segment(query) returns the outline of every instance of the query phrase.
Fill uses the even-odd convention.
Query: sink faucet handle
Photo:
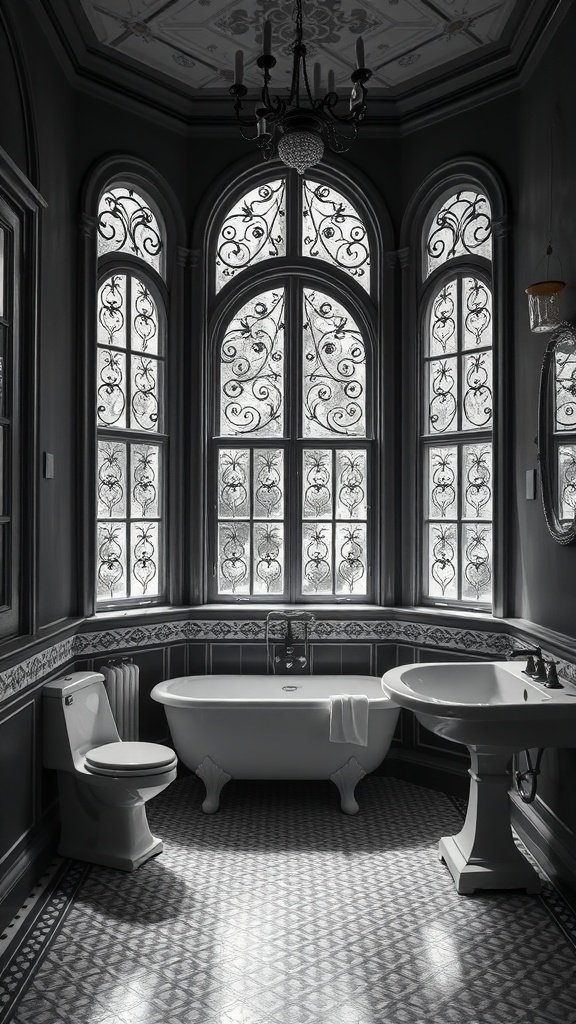
[[[544,664],[546,673],[546,681],[544,685],[548,688],[562,688],[562,683],[559,681],[556,668],[557,662],[551,659],[552,660],[544,660]]]
[[[535,663],[534,671],[532,677],[534,681],[541,682],[545,682],[547,678],[546,664],[544,660],[541,656],[536,656]]]

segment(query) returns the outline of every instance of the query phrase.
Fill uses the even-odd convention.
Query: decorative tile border
[[[266,620],[190,619],[79,633],[55,644],[0,674],[0,700],[12,696],[28,686],[41,680],[75,658],[112,654],[118,652],[133,653],[142,648],[194,641],[264,642],[266,637]],[[310,625],[308,636],[311,642],[363,642],[367,643],[390,642],[425,648],[438,648],[492,658],[502,658],[517,641],[513,634],[467,629],[459,627],[400,620],[345,620],[318,619]],[[576,665],[558,659],[558,674],[576,685]],[[281,620],[270,624],[270,638],[283,637]]]

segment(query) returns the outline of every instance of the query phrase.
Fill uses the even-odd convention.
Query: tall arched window
[[[215,221],[209,245],[211,393],[209,510],[213,600],[296,601],[373,601],[376,534],[370,512],[378,486],[374,394],[377,378],[377,327],[376,290],[378,258],[364,200],[350,196],[344,186],[317,173],[305,178],[286,171],[246,183],[218,207],[223,211]]]
[[[420,567],[421,597],[425,603],[491,608],[492,599],[493,565],[493,385],[492,217],[488,197],[473,183],[463,183],[460,187],[440,192],[430,206],[422,227],[419,284],[421,415],[420,420],[421,552]]]
[[[122,181],[111,182],[100,195],[97,220],[98,270],[97,327],[97,522],[96,589],[99,606],[158,602],[164,595],[166,586],[164,509],[168,439],[165,423],[166,340],[165,231],[160,213],[146,193]]]

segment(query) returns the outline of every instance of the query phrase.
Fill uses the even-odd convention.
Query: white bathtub
[[[354,787],[361,777],[377,768],[389,750],[400,708],[382,693],[380,678],[368,676],[318,676],[208,675],[176,678],[156,684],[151,693],[153,699],[164,704],[173,744],[182,762],[204,780],[208,792],[202,808],[208,813],[218,810],[220,789],[230,779],[332,779],[340,790],[342,809],[347,813],[357,813],[358,806],[354,798]],[[344,693],[365,695],[369,698],[368,745],[330,742],[330,696]]]

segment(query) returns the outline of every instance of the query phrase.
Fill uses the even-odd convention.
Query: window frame
[[[0,609],[0,641],[9,643],[27,635],[34,635],[38,628],[38,588],[39,502],[40,494],[38,381],[39,367],[39,282],[40,222],[42,210],[49,205],[0,146],[0,216],[10,236],[8,259],[4,261],[4,310],[10,314],[2,318],[3,327],[11,334],[11,364],[3,376],[11,393],[9,440],[5,439],[3,472],[10,503],[10,540],[4,546],[6,592],[7,600]]]
[[[132,427],[106,427],[98,424],[96,419],[96,450],[101,440],[116,441],[127,446],[134,444],[156,444],[162,451],[162,464],[161,468],[162,490],[158,519],[161,535],[159,550],[161,554],[158,572],[160,594],[153,597],[137,596],[115,599],[98,600],[95,592],[95,605],[98,612],[166,604],[167,591],[167,554],[169,549],[167,492],[170,475],[170,434],[167,423],[168,349],[168,292],[164,281],[158,272],[145,261],[124,252],[105,254],[98,259],[97,296],[102,284],[116,274],[130,276],[144,282],[153,294],[158,307],[159,331],[158,353],[153,356],[161,368],[158,391],[163,429],[154,432]],[[126,352],[126,405],[129,405],[128,371],[132,358],[138,351],[131,348],[127,329],[126,346],[122,349],[110,346],[115,351]],[[127,577],[129,573],[130,537],[130,524],[137,520],[127,514],[119,523],[126,521],[127,553]],[[100,518],[95,508],[96,537]],[[96,354],[106,347],[96,342]],[[99,549],[95,540],[95,555]],[[97,578],[97,564],[94,572]],[[129,471],[127,462],[127,479]]]
[[[420,489],[419,499],[420,521],[418,552],[420,599],[422,606],[491,613],[492,602],[473,602],[466,599],[431,596],[426,594],[427,556],[426,526],[431,520],[427,512],[427,476],[426,453],[430,448],[454,446],[458,451],[459,482],[457,497],[457,515],[455,519],[458,548],[458,590],[460,594],[462,579],[462,533],[467,521],[462,514],[462,452],[466,445],[488,443],[492,446],[491,483],[494,479],[495,462],[493,442],[494,408],[490,427],[486,429],[456,428],[450,431],[432,433],[425,430],[426,412],[428,404],[429,364],[440,357],[427,354],[430,312],[433,301],[445,283],[456,279],[458,288],[465,277],[479,278],[488,288],[493,305],[493,292],[491,262],[484,257],[476,257],[473,262],[468,255],[452,258],[434,269],[422,283],[419,313],[419,363],[421,374],[418,402],[419,415],[418,465]],[[460,423],[463,385],[462,362],[466,356],[474,353],[477,349],[465,349],[461,343],[461,326],[457,325],[457,348],[448,358],[455,358],[458,364],[457,403],[457,416]],[[489,348],[494,378],[494,340],[492,335],[492,345],[481,348],[482,352]],[[494,558],[492,549],[491,553],[492,584],[494,581]],[[490,523],[494,537],[494,518],[485,522]]]
[[[421,608],[430,613],[446,611],[467,614],[471,622],[477,614],[489,614],[494,618],[506,616],[510,605],[511,579],[506,564],[509,532],[510,460],[508,441],[511,431],[511,412],[508,345],[504,342],[511,336],[510,308],[507,299],[509,272],[509,227],[506,192],[498,173],[488,164],[474,157],[466,156],[439,166],[419,186],[408,203],[401,230],[401,247],[399,253],[402,269],[404,361],[402,423],[409,450],[419,455],[403,471],[402,591],[402,605]],[[422,362],[422,300],[433,279],[437,282],[442,269],[470,266],[473,273],[487,264],[484,257],[456,256],[424,277],[422,251],[434,213],[451,194],[469,190],[479,191],[486,196],[490,205],[492,230],[492,260],[491,273],[493,336],[492,348],[493,358],[493,536],[492,549],[493,571],[492,605],[490,609],[467,601],[458,603],[427,601],[422,598],[423,562],[422,527],[424,504],[423,484],[419,454],[422,418],[422,392],[420,369]],[[415,379],[419,382],[416,396],[413,389]],[[441,436],[449,444],[448,435]]]
[[[296,604],[323,603],[335,606],[348,603],[381,604],[382,584],[381,562],[385,555],[381,539],[382,523],[377,513],[372,513],[368,536],[372,551],[370,567],[372,571],[367,595],[297,595],[293,584],[300,557],[295,551],[289,564],[293,583],[285,595],[220,595],[214,582],[216,509],[215,504],[215,461],[211,454],[214,445],[248,447],[254,440],[262,447],[280,446],[280,439],[252,439],[240,435],[215,439],[214,420],[217,411],[210,412],[210,401],[221,339],[226,323],[250,296],[285,281],[299,279],[294,288],[312,287],[343,300],[365,335],[367,356],[367,409],[372,435],[365,438],[341,438],[339,444],[357,442],[367,448],[372,478],[372,507],[381,507],[383,480],[378,452],[382,443],[384,411],[389,415],[388,392],[382,395],[382,403],[374,402],[383,376],[383,324],[381,294],[382,248],[381,233],[375,229],[375,217],[367,196],[360,198],[354,190],[354,173],[351,181],[329,169],[315,167],[309,177],[341,192],[364,219],[371,253],[371,286],[369,292],[350,274],[325,260],[297,255],[302,221],[301,191],[289,182],[299,180],[294,171],[261,166],[236,179],[228,192],[224,186],[219,196],[213,191],[214,202],[207,225],[205,278],[206,340],[205,392],[207,409],[204,419],[204,445],[209,469],[205,476],[206,512],[204,540],[207,571],[206,600],[215,605],[226,603],[260,604],[285,603]],[[249,189],[282,176],[286,176],[286,255],[252,265],[241,270],[216,293],[215,254],[219,230],[229,211]],[[338,447],[338,438],[303,438],[295,434],[291,442],[298,451],[312,446]],[[293,496],[290,512],[295,524],[301,498],[301,482]],[[383,229],[389,227],[386,213],[381,216]],[[387,273],[385,282],[391,299],[390,277]],[[289,444],[286,436],[281,443]]]

